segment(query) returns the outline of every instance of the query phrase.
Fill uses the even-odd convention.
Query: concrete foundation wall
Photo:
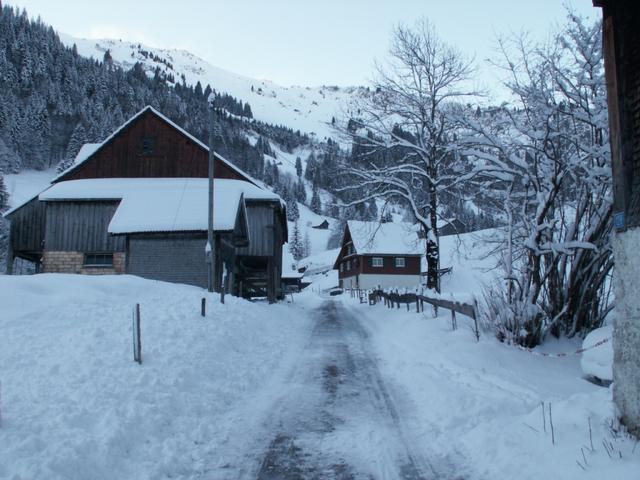
[[[377,288],[379,284],[383,289],[388,288],[407,288],[416,289],[420,284],[420,275],[396,275],[374,274],[358,274],[360,275],[342,278],[344,288],[351,288],[370,289]]]
[[[115,274],[120,274],[125,273],[125,253],[121,252],[117,252],[113,254],[113,268],[87,268],[83,266],[84,260],[84,253],[75,251],[46,251],[43,253],[42,268],[42,273],[67,273],[96,275]]]
[[[614,235],[615,268],[614,279],[616,303],[616,312],[613,337],[614,355],[613,375],[614,379],[613,390],[614,399],[619,411],[620,419],[633,434],[640,435],[640,282],[637,277],[640,270],[640,228],[636,228]]]

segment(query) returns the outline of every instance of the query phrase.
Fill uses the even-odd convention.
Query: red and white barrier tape
[[[515,344],[511,344],[514,346],[529,353],[540,356],[546,357],[557,358],[566,357],[579,354],[597,347],[611,341],[611,337],[601,340],[590,346],[585,348],[581,348],[577,350],[572,352],[560,353],[552,354],[554,353],[548,353],[538,352],[528,348]]]

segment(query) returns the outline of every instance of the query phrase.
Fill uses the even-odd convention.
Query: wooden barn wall
[[[155,177],[166,178],[187,177],[206,178],[208,174],[208,151],[178,131],[152,112],[147,111],[125,128],[113,139],[79,167],[57,181],[93,178],[144,178]],[[241,180],[245,178],[220,160],[216,160],[216,178],[236,179]],[[143,154],[143,141],[146,137],[154,140],[153,154]]]
[[[36,197],[9,215],[10,225],[10,242],[12,250],[17,254],[20,252],[41,252],[45,234],[46,205]]]
[[[53,251],[106,252],[125,252],[125,236],[111,236],[107,231],[109,223],[115,212],[119,203],[118,201],[103,202],[87,201],[83,202],[77,201],[67,201],[63,202],[47,202],[46,217],[45,246],[46,250]]]
[[[604,53],[607,81],[609,119],[612,153],[613,183],[614,191],[614,226],[619,230],[629,227],[640,227],[640,31],[637,24],[637,19],[640,15],[640,5],[634,1],[604,1],[595,3],[604,6],[603,38],[604,42]]]
[[[246,208],[249,231],[249,246],[237,249],[237,255],[244,256],[273,256],[276,244],[275,240],[275,210],[272,205],[263,203],[248,203]]]

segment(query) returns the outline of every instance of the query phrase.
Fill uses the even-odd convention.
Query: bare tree
[[[459,51],[443,42],[428,21],[422,19],[414,27],[398,26],[393,33],[388,64],[376,65],[376,78],[373,93],[352,106],[350,118],[340,129],[353,143],[352,163],[343,166],[349,180],[342,189],[357,193],[355,203],[378,197],[403,204],[421,225],[426,235],[427,287],[439,290],[439,277],[438,216],[440,195],[452,193],[463,179],[468,167],[456,153],[457,116],[452,114],[456,106],[475,94],[468,86],[473,70],[471,61],[464,58]]]

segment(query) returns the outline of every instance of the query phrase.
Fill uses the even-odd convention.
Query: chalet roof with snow
[[[390,222],[386,223],[355,221],[347,221],[347,228],[357,254],[362,255],[422,255],[424,252],[423,242],[419,240],[416,227],[413,224],[404,222]]]
[[[54,184],[38,196],[41,201],[121,200],[108,228],[108,232],[114,234],[151,232],[202,231],[208,228],[208,180],[197,178],[122,178],[120,179],[88,179],[65,181]],[[233,231],[237,223],[239,209],[243,208],[242,199],[281,202],[280,196],[244,181],[217,178],[214,182],[214,231]]]

